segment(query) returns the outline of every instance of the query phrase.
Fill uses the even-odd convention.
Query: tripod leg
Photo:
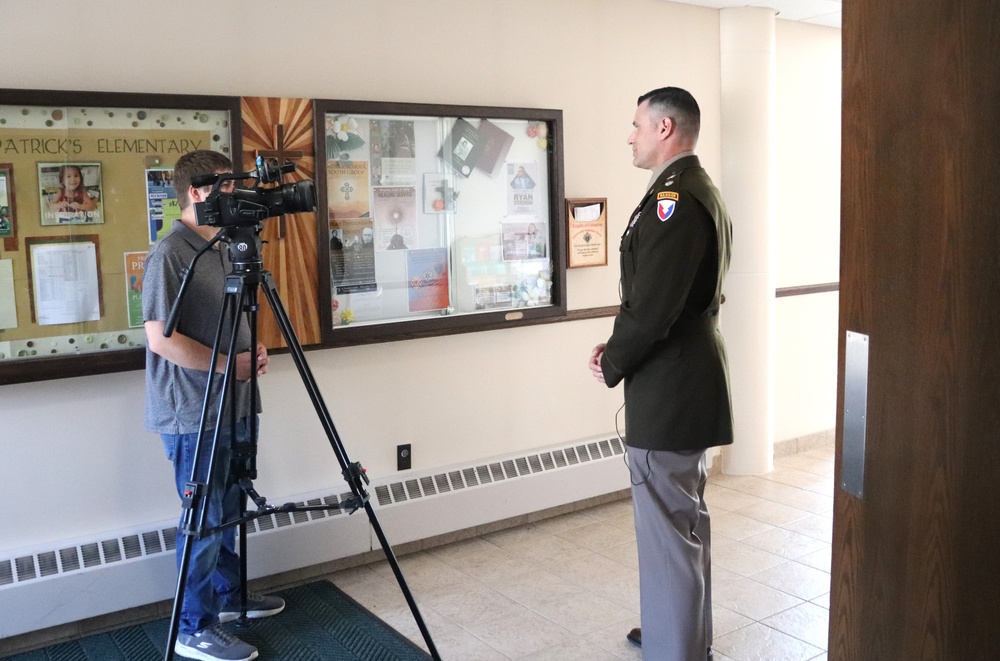
[[[248,584],[247,559],[247,546],[246,495],[241,493],[240,498],[240,507],[239,511],[240,523],[238,527],[239,545],[240,569],[240,608],[239,615],[236,621],[237,625],[241,627],[249,626],[249,620],[247,616]]]
[[[180,616],[186,585],[186,579],[190,563],[192,540],[191,535],[182,532],[182,528],[189,526],[194,513],[194,508],[201,506],[202,499],[200,494],[201,486],[195,483],[189,483],[189,494],[183,503],[184,513],[181,526],[178,527],[178,535],[183,537],[178,579],[172,610],[165,656],[166,661],[173,659],[175,645],[177,640],[180,621]]]
[[[236,464],[233,468],[233,478],[241,483],[239,507],[239,517],[240,523],[238,527],[240,568],[240,609],[236,624],[241,627],[249,626],[249,619],[247,615],[248,594],[247,541],[247,498],[249,494],[243,487],[242,480],[256,479],[257,405],[257,390],[256,386],[257,372],[256,356],[257,346],[257,285],[244,287],[241,302],[246,313],[251,336],[250,341],[251,352],[250,429],[249,448],[234,448],[234,459]],[[233,434],[234,443],[237,437]]]
[[[212,494],[212,477],[216,470],[223,414],[227,398],[231,393],[231,377],[235,372],[235,358],[234,349],[238,333],[238,308],[233,296],[228,294],[224,298],[220,309],[219,320],[212,349],[212,366],[219,356],[224,325],[229,311],[231,334],[226,368],[222,378],[221,396],[218,404],[216,421],[204,482],[199,482],[203,462],[202,449],[205,438],[209,407],[212,396],[216,373],[210,372],[207,382],[201,416],[200,428],[194,450],[189,481],[181,494],[183,514],[177,533],[183,537],[179,566],[178,581],[171,616],[167,645],[164,659],[170,661],[174,658],[174,648],[178,638],[180,619],[190,568],[193,543],[205,534],[209,505]]]
[[[273,280],[269,272],[263,270],[262,275],[265,296],[271,306],[282,334],[289,348],[296,366],[322,424],[325,432],[355,497],[364,503],[364,508],[381,545],[387,560],[392,569],[401,590],[432,657],[436,661],[441,660],[433,641],[386,537],[361,482],[362,473],[352,467],[317,384],[305,359],[304,352],[297,338],[275,288]]]

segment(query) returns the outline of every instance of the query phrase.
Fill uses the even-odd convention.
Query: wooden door
[[[843,53],[841,311],[837,484],[842,480],[845,332],[867,334],[869,350],[863,496],[859,499],[838,487],[835,500],[829,658],[833,661],[994,661],[1000,659],[1000,321],[1000,3],[991,0],[852,1],[844,2]]]

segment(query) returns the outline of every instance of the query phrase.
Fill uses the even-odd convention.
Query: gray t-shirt
[[[161,434],[198,433],[209,372],[183,368],[146,349],[146,389],[145,426],[148,431]],[[175,220],[171,231],[150,250],[145,263],[142,292],[143,320],[166,321],[181,285],[185,271],[198,251],[208,242],[180,221]],[[175,331],[212,348],[217,330],[225,292],[225,280],[231,269],[225,244],[220,243],[221,250],[210,249],[198,260],[184,296]],[[233,394],[238,418],[248,416],[250,409],[250,383],[234,380]],[[209,406],[208,430],[215,427],[223,375],[217,373]],[[245,314],[241,310],[236,345],[236,354],[250,349],[250,331]],[[227,353],[231,332],[228,311],[221,338],[220,353]],[[258,391],[257,398],[257,412],[261,411]]]

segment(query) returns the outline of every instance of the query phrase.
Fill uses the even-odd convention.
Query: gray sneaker
[[[277,596],[248,593],[247,598],[247,618],[254,619],[268,617],[280,613],[285,607],[285,601]],[[238,619],[240,615],[240,600],[238,594],[233,597],[232,602],[225,604],[219,615],[220,622],[227,622]]]
[[[179,634],[174,650],[177,655],[185,658],[206,661],[251,661],[257,658],[259,652],[253,646],[245,643],[226,631],[219,625],[214,625],[192,634]]]

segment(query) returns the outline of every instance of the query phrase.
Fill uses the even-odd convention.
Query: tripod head
[[[219,240],[227,244],[228,248],[229,259],[232,265],[233,273],[237,274],[248,272],[254,272],[262,270],[262,257],[261,252],[264,242],[259,235],[263,228],[263,224],[257,224],[253,226],[245,226],[225,227],[219,230]]]

